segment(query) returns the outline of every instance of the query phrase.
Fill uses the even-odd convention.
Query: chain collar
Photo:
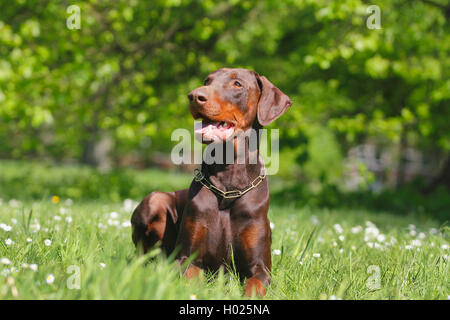
[[[199,169],[194,169],[194,180],[200,183],[208,189],[220,196],[226,199],[235,198],[240,197],[256,187],[264,180],[266,176],[266,172],[264,167],[263,174],[258,176],[257,178],[253,180],[250,186],[244,190],[240,190],[224,191],[218,188],[211,183],[204,175]]]

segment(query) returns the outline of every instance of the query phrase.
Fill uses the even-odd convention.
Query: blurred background
[[[129,197],[138,200],[154,188],[188,187],[191,177],[191,168],[172,165],[169,152],[176,143],[169,138],[176,127],[192,130],[192,119],[188,110],[187,93],[200,85],[209,73],[221,67],[240,67],[252,69],[265,76],[291,97],[294,106],[270,127],[280,129],[280,171],[271,180],[274,201],[297,202],[303,205],[365,207],[396,212],[425,212],[443,219],[450,218],[450,84],[449,73],[450,61],[449,2],[445,0],[403,0],[369,1],[354,0],[198,1],[189,0],[39,1],[12,0],[0,2],[0,160],[0,195],[5,199],[37,198],[54,195],[71,198],[121,200]],[[80,7],[81,29],[69,29],[65,23],[71,15],[66,9],[72,4]],[[380,29],[369,29],[366,22],[373,13],[366,10],[371,4],[380,7]]]

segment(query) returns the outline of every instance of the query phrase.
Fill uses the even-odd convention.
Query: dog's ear
[[[266,77],[257,75],[256,76],[261,92],[260,98],[258,103],[257,116],[259,123],[263,126],[267,126],[282,115],[292,103],[289,97],[271,83]]]

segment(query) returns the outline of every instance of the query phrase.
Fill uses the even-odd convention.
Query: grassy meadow
[[[156,188],[167,190],[186,187],[190,181],[190,175],[152,170],[143,172],[127,171],[125,176],[113,174],[97,175],[84,168],[72,167],[59,167],[9,162],[0,162],[0,299],[243,299],[243,287],[231,269],[227,273],[205,274],[202,279],[189,281],[182,276],[171,257],[166,258],[156,249],[144,257],[137,257],[131,238],[130,216],[135,206],[142,196]],[[449,228],[444,220],[436,220],[422,211],[399,214],[362,209],[311,207],[298,202],[274,201],[269,212],[273,232],[272,251],[273,268],[272,283],[268,289],[266,299],[446,299],[450,298],[449,265]],[[131,192],[132,198],[123,199],[121,191],[112,189],[112,185],[120,184],[122,180],[137,190]],[[87,189],[92,194],[91,198],[83,196]],[[153,262],[148,263],[149,256],[157,257]]]

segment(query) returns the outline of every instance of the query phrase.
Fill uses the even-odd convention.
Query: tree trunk
[[[450,155],[447,155],[442,168],[438,175],[431,181],[432,182],[421,191],[426,194],[432,192],[436,187],[440,185],[444,185],[448,188],[450,189]]]
[[[404,126],[401,133],[401,138],[399,148],[399,158],[397,170],[396,181],[396,189],[399,189],[400,186],[404,184],[405,178],[405,163],[406,163],[404,155],[407,148],[407,133],[406,126]]]
[[[113,142],[111,138],[107,133],[103,132],[91,132],[89,138],[84,142],[81,160],[83,164],[95,167],[102,171],[110,170],[112,166],[112,162],[110,154],[113,146]]]

